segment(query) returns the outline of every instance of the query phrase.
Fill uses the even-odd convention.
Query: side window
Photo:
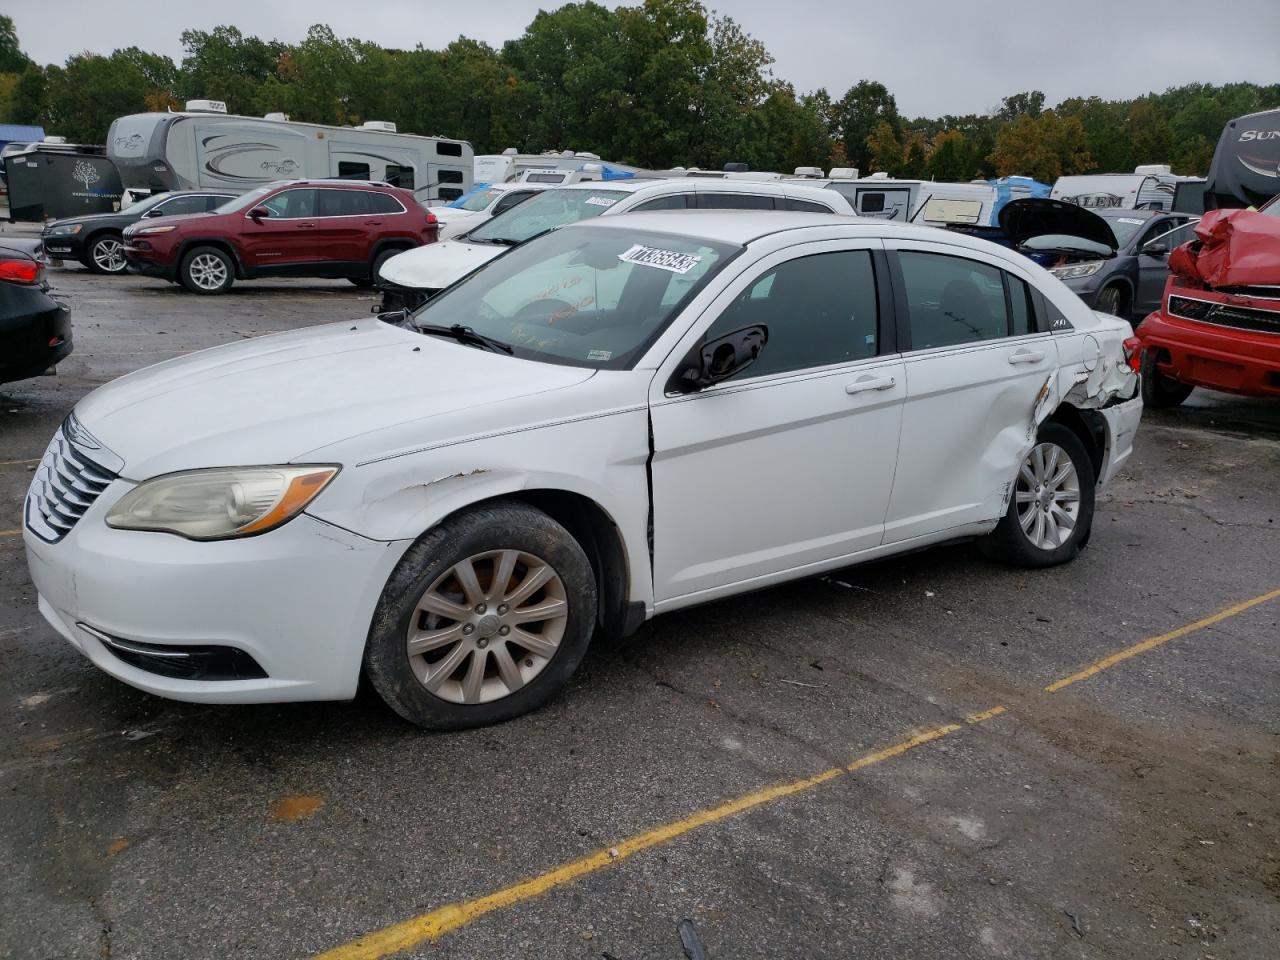
[[[706,336],[711,339],[751,325],[764,324],[769,328],[769,342],[757,361],[740,375],[745,378],[794,371],[873,357],[877,352],[877,297],[871,253],[863,249],[818,254],[791,260],[767,272],[734,300],[712,325]]]
[[[493,205],[492,215],[496,216],[517,205],[531,196],[533,191],[517,191],[513,190],[506,193],[497,200]]]
[[[1191,220],[1167,232],[1152,238],[1161,241],[1167,245],[1171,250],[1195,238],[1194,230],[1199,221]]]
[[[882,193],[862,193],[859,198],[859,212],[866,213],[879,213],[885,211],[885,195]]]
[[[813,201],[788,197],[785,202],[785,209],[792,211],[797,211],[821,213],[829,214],[834,213],[831,208],[822,204]]]
[[[369,204],[369,212],[373,214],[398,214],[402,212],[402,206],[397,199],[387,194],[370,192],[366,194]]]
[[[185,215],[204,212],[208,209],[206,205],[206,198],[202,196],[179,196],[163,202],[156,208],[165,216]]]
[[[355,190],[325,189],[318,191],[318,217],[350,217],[366,215],[370,212],[367,193]]]
[[[1167,233],[1177,226],[1177,221],[1171,218],[1169,219],[1162,219],[1148,228],[1144,234],[1138,246],[1139,252],[1147,244],[1155,240],[1162,235]]]
[[[455,142],[446,142],[438,141],[436,144],[436,153],[439,155],[458,156],[462,156],[462,144]]]
[[[704,209],[763,209],[770,210],[775,209],[775,198],[770,195],[737,194],[733,193],[706,192],[700,194],[700,206]]]
[[[654,198],[632,208],[632,212],[664,210],[682,210],[687,208],[690,194],[672,194]]]
[[[901,250],[898,256],[906,293],[912,349],[922,349],[986,341],[1007,336],[1010,326],[1001,270],[983,263],[955,256]]]
[[[366,180],[370,179],[371,169],[367,163],[362,163],[346,161],[339,161],[338,166],[338,177],[342,179],[351,179]]]
[[[1007,281],[1010,299],[1011,319],[1010,333],[1014,336],[1025,335],[1036,332],[1035,311],[1029,286],[1022,280],[1007,273],[1005,277]]]
[[[385,181],[392,186],[411,190],[415,188],[414,175],[414,168],[410,166],[403,166],[387,163]]]
[[[268,208],[274,218],[307,218],[315,216],[316,198],[314,189],[289,189],[281,192],[267,199],[262,205]]]

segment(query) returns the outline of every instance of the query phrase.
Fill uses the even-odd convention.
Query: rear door
[[[347,265],[362,267],[368,262],[371,244],[369,236],[377,231],[382,219],[371,214],[370,194],[366,191],[334,188],[317,189],[316,248],[316,259],[330,263],[336,268]]]
[[[1004,511],[1042,388],[1057,369],[1057,348],[1049,332],[1040,330],[1027,282],[976,251],[942,244],[901,240],[885,242],[896,265],[895,290],[899,304],[899,338],[903,345],[907,388],[897,472],[886,522],[885,543],[908,541],[999,517]]]

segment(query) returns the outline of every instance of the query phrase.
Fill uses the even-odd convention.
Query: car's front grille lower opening
[[[1237,306],[1230,304],[1174,295],[1169,298],[1169,314],[1182,319],[1257,332],[1280,334],[1280,312],[1255,308]]]
[[[147,643],[117,637],[83,623],[77,623],[78,627],[98,640],[107,650],[124,663],[146,672],[170,678],[203,681],[227,681],[265,678],[269,676],[251,655],[239,648],[220,645],[176,645]]]
[[[115,473],[91,459],[67,439],[63,430],[59,429],[37,469],[28,496],[26,513],[27,527],[45,542],[56,543],[66,536],[101,494],[118,477]]]

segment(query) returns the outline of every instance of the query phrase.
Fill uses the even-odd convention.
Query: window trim
[[[743,189],[736,190],[714,190],[694,191],[690,195],[697,199],[695,205],[688,209],[737,210],[770,210],[775,212],[779,210],[777,203],[781,196],[776,194],[755,192]],[[706,206],[706,200],[711,197],[725,197],[723,196],[747,197],[770,200],[771,206],[767,207],[740,207]]]

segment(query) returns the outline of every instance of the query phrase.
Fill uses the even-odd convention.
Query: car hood
[[[173,216],[151,217],[143,217],[136,220],[126,228],[125,233],[131,233],[142,228],[163,225],[181,225],[217,215],[210,212],[197,213]]]
[[[1029,240],[1047,236],[1074,237],[1107,247],[1113,252],[1120,246],[1113,231],[1105,219],[1078,205],[1048,198],[1025,198],[1010,202],[1001,209],[998,218],[1000,228],[1014,247],[1020,247]]]
[[[438,290],[448,286],[463,276],[506,251],[509,247],[492,244],[474,244],[459,240],[448,240],[406,251],[387,260],[380,270],[380,276],[383,281],[410,289]]]
[[[43,231],[46,235],[58,227],[80,224],[87,226],[91,226],[96,223],[107,223],[115,225],[128,221],[127,211],[117,211],[94,214],[89,214],[59,219],[45,224]]]
[[[574,385],[592,377],[590,369],[528,361],[413,332],[370,318],[264,337],[203,351],[140,370],[97,389],[77,405],[76,416],[87,430],[126,463],[122,475],[135,481],[171,471],[216,466],[288,463],[326,446],[326,463],[341,458],[343,441],[403,423],[439,418]]]

